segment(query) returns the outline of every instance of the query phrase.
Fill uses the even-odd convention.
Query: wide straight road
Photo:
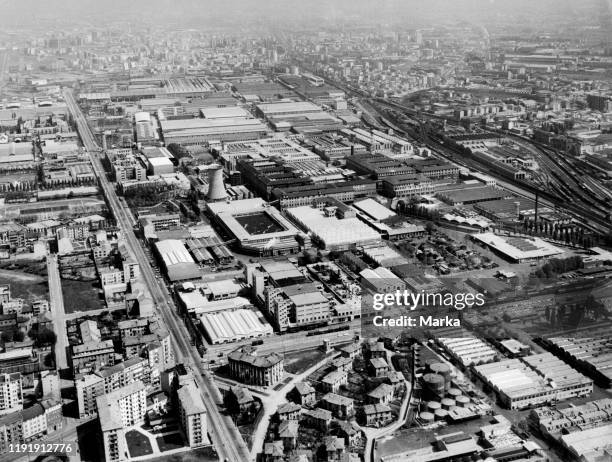
[[[56,335],[55,354],[56,367],[60,370],[68,368],[67,355],[68,340],[65,320],[66,314],[65,312],[59,267],[56,255],[50,254],[47,257],[47,265],[50,303],[50,307],[53,320],[54,331]]]
[[[80,136],[89,154],[94,171],[98,178],[109,206],[125,239],[127,248],[139,263],[141,273],[159,314],[172,336],[176,355],[179,360],[191,368],[202,395],[208,413],[209,431],[221,461],[238,462],[251,460],[248,448],[230,417],[221,415],[218,405],[222,400],[220,393],[212,379],[204,369],[198,353],[189,342],[189,333],[177,313],[176,309],[157,279],[144,251],[133,230],[133,220],[127,207],[119,200],[114,186],[108,179],[99,158],[100,149],[82,112],[76,102],[71,89],[65,89],[64,96],[67,104],[76,122]]]

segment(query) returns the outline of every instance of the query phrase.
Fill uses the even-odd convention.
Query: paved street
[[[63,92],[68,106],[77,124],[80,136],[89,154],[94,171],[99,180],[109,206],[125,239],[127,248],[139,263],[142,276],[150,292],[158,313],[171,333],[177,359],[192,369],[208,412],[210,433],[215,447],[221,460],[236,462],[250,460],[250,455],[244,441],[230,417],[221,415],[218,406],[221,402],[220,395],[211,377],[206,373],[198,353],[189,342],[189,334],[177,313],[176,309],[161,282],[157,280],[145,253],[132,228],[133,220],[131,213],[119,199],[115,191],[114,185],[110,183],[97,154],[100,150],[83,114],[75,101],[72,91],[68,89]]]
[[[301,373],[293,376],[290,381],[278,390],[274,390],[272,394],[264,394],[253,392],[262,400],[263,410],[262,408],[263,415],[260,421],[261,423],[257,428],[252,437],[252,445],[251,454],[252,460],[256,458],[257,454],[262,452],[265,438],[268,429],[270,418],[276,413],[279,406],[287,402],[286,395],[297,383],[305,380],[310,375],[323,366],[340,355],[336,354],[325,358]]]
[[[47,258],[48,281],[49,287],[50,307],[53,320],[54,331],[57,338],[55,346],[55,357],[57,368],[60,370],[68,368],[67,356],[68,340],[66,326],[66,315],[65,311],[57,256],[49,254]]]

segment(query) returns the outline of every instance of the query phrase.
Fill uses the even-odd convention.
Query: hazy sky
[[[14,24],[33,25],[49,22],[91,21],[96,24],[123,20],[136,21],[184,21],[190,25],[197,22],[214,25],[218,21],[238,27],[245,21],[276,23],[281,27],[284,20],[293,23],[300,19],[313,20],[324,18],[339,22],[365,19],[374,22],[444,22],[448,20],[465,20],[476,21],[521,15],[546,21],[548,15],[565,15],[569,18],[576,17],[576,11],[594,7],[600,9],[611,2],[607,0],[55,0],[0,0],[1,18],[3,26]]]

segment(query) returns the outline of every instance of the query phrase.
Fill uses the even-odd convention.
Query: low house
[[[263,452],[264,456],[264,462],[282,462],[284,454],[284,448],[283,441],[277,439],[277,441],[265,443]]]
[[[290,403],[285,403],[278,407],[277,413],[280,421],[289,420],[298,420],[302,408],[299,404],[289,402]]]
[[[325,376],[321,379],[321,385],[322,391],[326,392],[330,392],[337,393],[342,385],[346,385],[348,381],[348,374],[344,371],[335,370],[331,372]]]
[[[390,384],[382,383],[367,394],[366,399],[369,404],[387,404],[393,399],[394,393],[394,389]]]
[[[151,394],[147,396],[146,404],[148,410],[152,410],[156,413],[165,412],[168,404],[168,396],[165,392],[160,390]]]
[[[337,348],[342,357],[349,358],[352,360],[356,358],[361,355],[362,351],[361,347],[359,343],[351,343],[351,344]]]
[[[344,439],[346,447],[352,447],[357,446],[360,442],[362,436],[359,428],[353,423],[345,421],[338,421],[337,423],[338,427],[336,431],[338,436]]]
[[[392,413],[390,407],[384,404],[368,404],[363,407],[363,412],[364,422],[366,426],[371,426],[378,427],[383,426],[387,424],[391,421],[392,417]]]
[[[384,359],[377,357],[373,357],[375,358],[370,359],[368,363],[368,369],[370,374],[376,377],[385,377],[388,373],[390,369],[388,364]]]
[[[389,383],[396,391],[398,390],[403,386],[404,382],[404,377],[402,373],[397,371],[390,370],[387,375],[386,378],[387,383]]]
[[[305,382],[300,382],[296,384],[294,389],[291,394],[292,399],[299,404],[306,406],[314,405],[316,400],[315,390],[309,383]]]
[[[324,409],[318,408],[310,410],[306,410],[303,414],[307,425],[325,432],[327,432],[332,419],[332,415],[330,411]]]
[[[345,447],[344,440],[336,436],[326,436],[323,441],[323,445],[319,448],[320,456],[329,462],[342,460],[343,455],[345,451]]]
[[[297,439],[298,435],[299,425],[297,420],[285,420],[280,423],[278,429],[278,437],[283,443],[284,448],[286,452],[290,452],[296,448]]]
[[[353,400],[347,397],[333,393],[327,393],[323,398],[321,402],[321,406],[325,409],[331,411],[334,416],[340,419],[346,419],[353,414],[354,409],[354,405]]]
[[[369,357],[372,358],[380,358],[386,360],[387,358],[387,352],[384,346],[384,342],[374,342],[376,343],[369,344]]]
[[[232,386],[228,392],[225,399],[225,403],[228,409],[231,414],[242,414],[250,411],[255,403],[255,399],[251,393],[247,388],[239,386]]]
[[[335,359],[332,363],[332,367],[336,370],[344,372],[347,372],[351,370],[353,365],[353,359],[346,357],[341,357]]]

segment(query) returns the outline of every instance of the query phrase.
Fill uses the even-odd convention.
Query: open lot
[[[160,451],[163,452],[180,448],[184,446],[184,442],[179,432],[175,433],[169,434],[162,436],[156,438]]]
[[[148,437],[141,433],[136,430],[131,430],[126,433],[125,436],[128,447],[129,452],[131,457],[137,457],[152,454],[153,450]]]
[[[39,299],[48,297],[48,285],[45,277],[17,270],[0,269],[0,285],[10,284],[11,294],[12,298],[22,298],[29,302]]]
[[[105,308],[105,304],[101,298],[96,283],[71,280],[69,279],[62,279],[62,289],[66,314],[78,311],[84,312],[93,310],[97,310]]]
[[[318,349],[314,349],[305,351],[287,354],[284,359],[285,370],[290,373],[297,374],[306,370],[323,359],[327,355]]]

